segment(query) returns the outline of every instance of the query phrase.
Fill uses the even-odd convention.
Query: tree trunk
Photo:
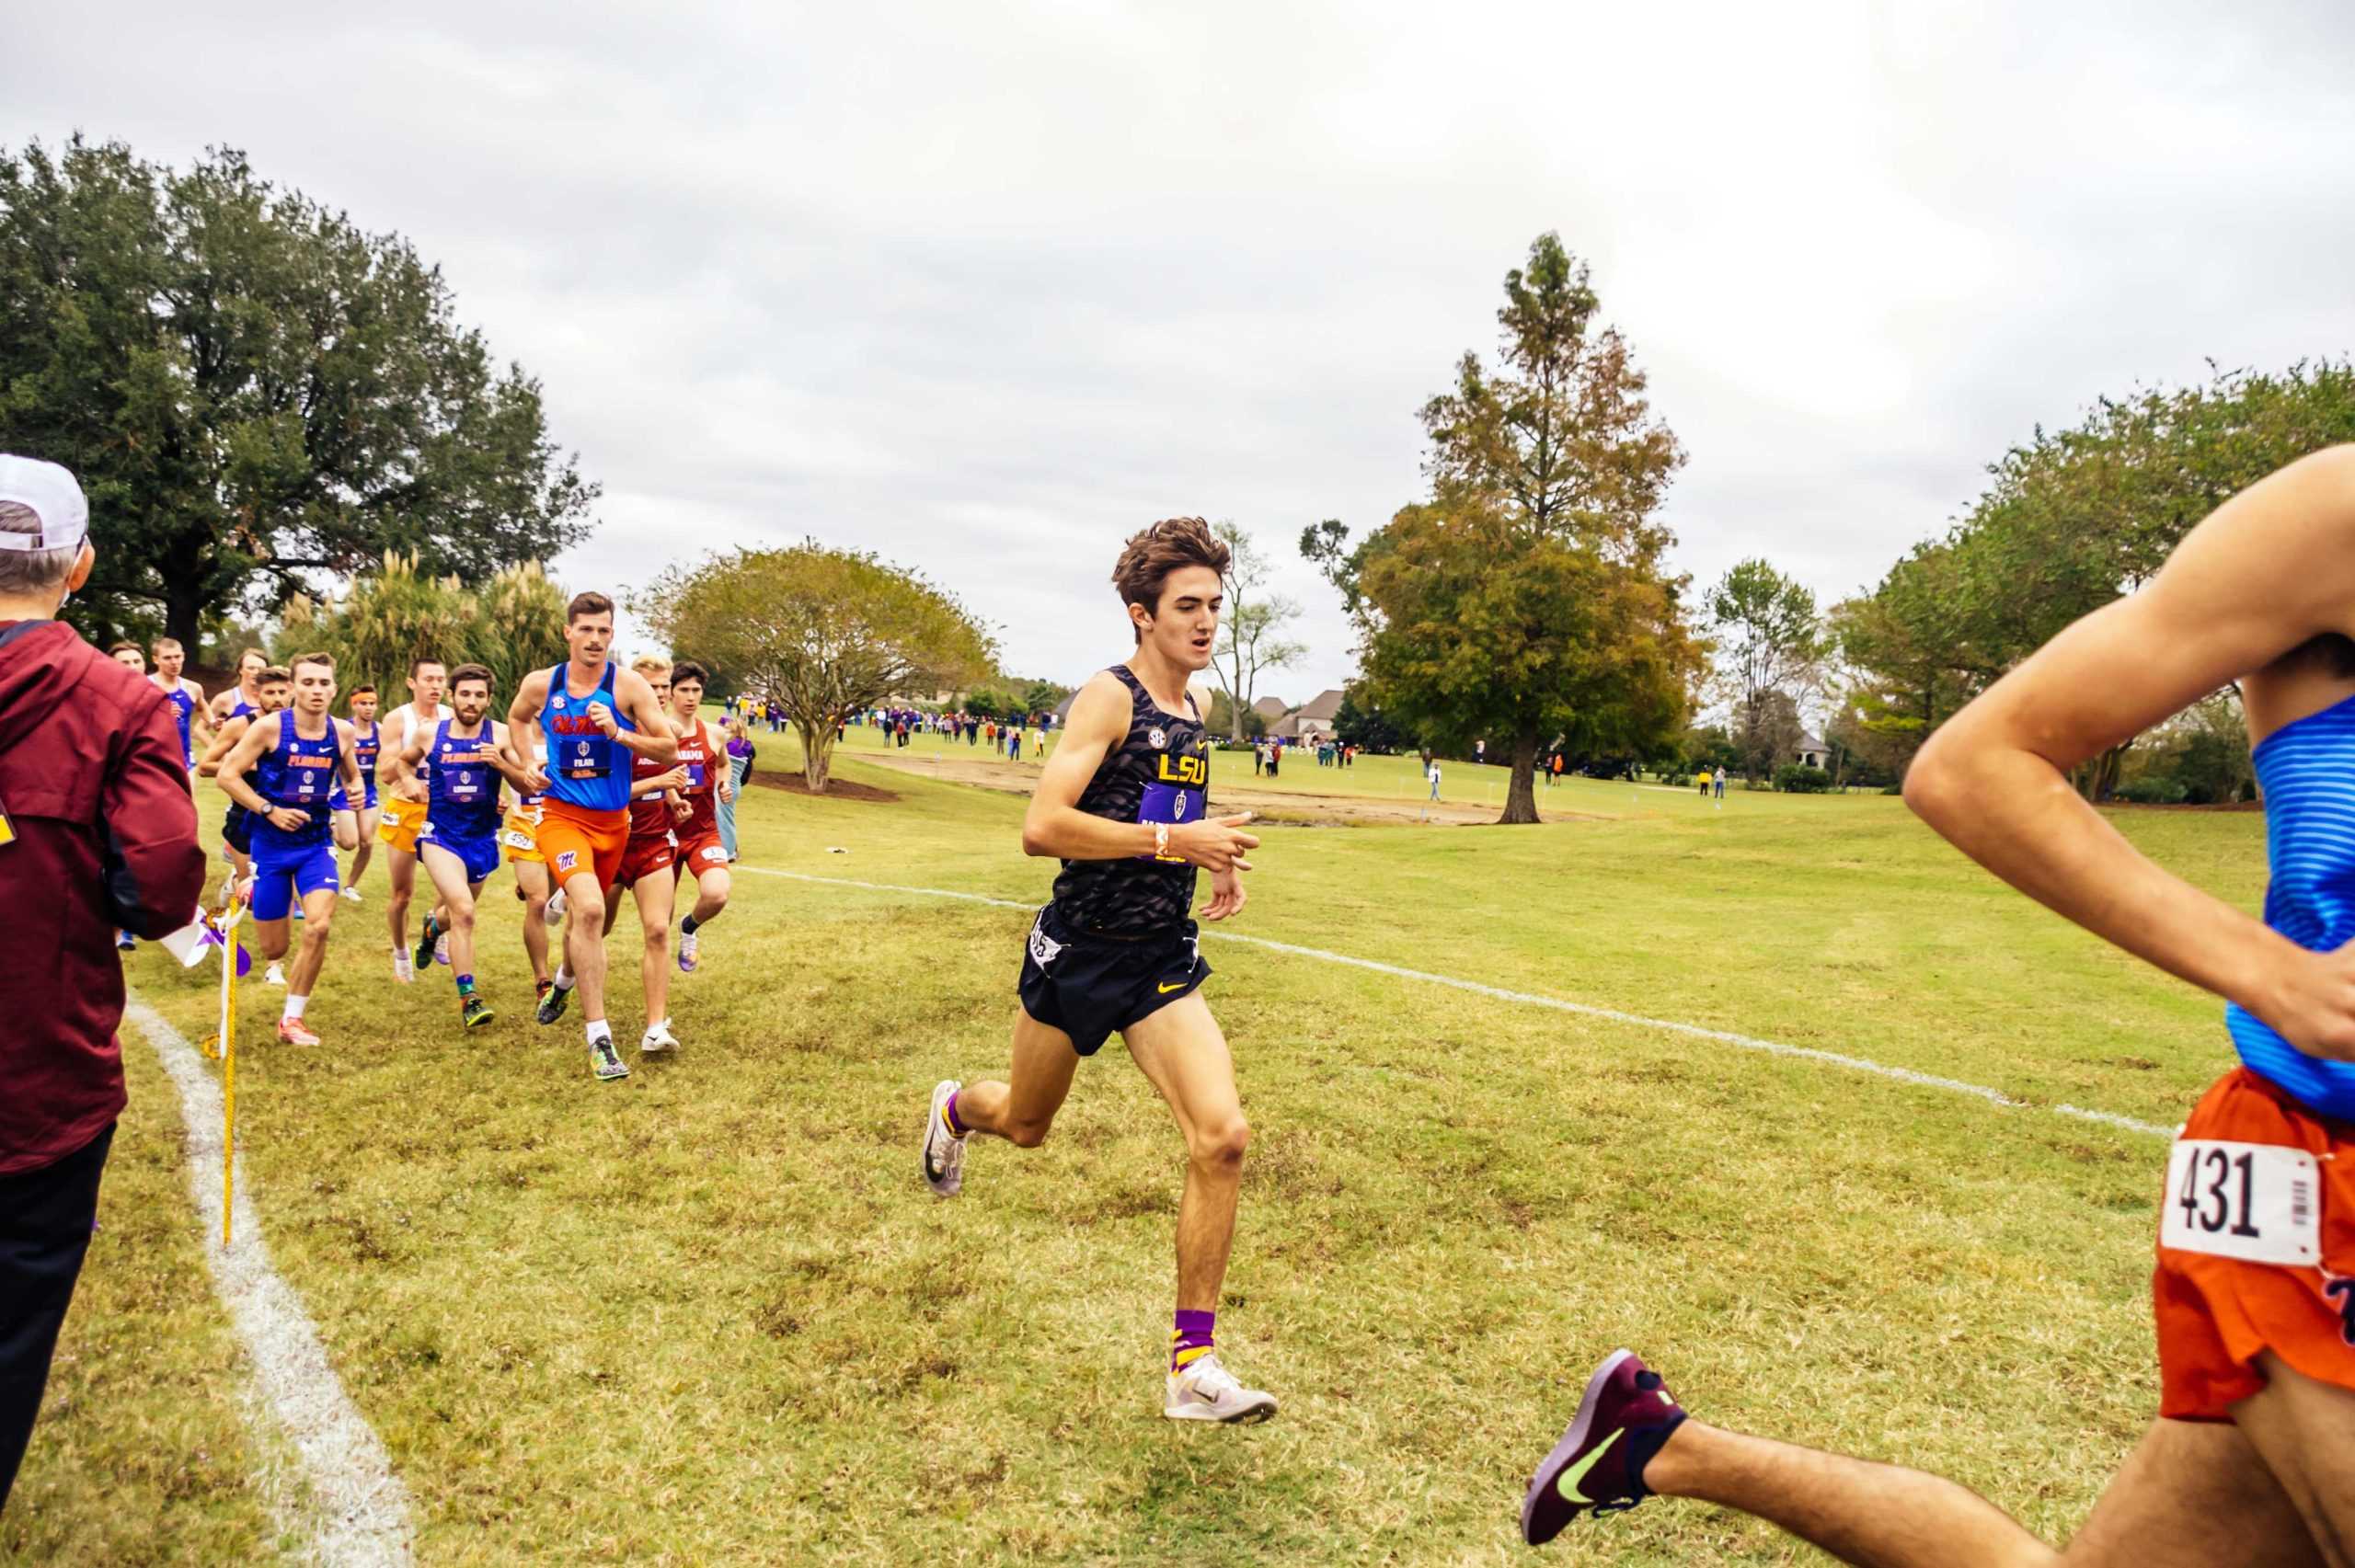
[[[1499,825],[1533,824],[1539,822],[1534,788],[1534,764],[1539,737],[1533,727],[1522,731],[1515,738],[1511,779],[1505,808]]]
[[[833,724],[814,725],[809,720],[797,717],[795,727],[803,749],[805,784],[811,795],[822,795],[826,791],[830,775],[831,754],[835,739],[835,727]]]
[[[194,666],[201,657],[201,617],[204,607],[200,585],[192,575],[188,578],[168,578],[165,584],[166,601],[165,635],[181,643],[190,665]]]

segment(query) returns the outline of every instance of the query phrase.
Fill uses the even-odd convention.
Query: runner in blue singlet
[[[396,777],[407,786],[422,768],[427,770],[427,818],[418,841],[418,854],[447,914],[447,927],[429,913],[413,962],[420,969],[431,961],[437,941],[446,933],[464,1027],[487,1025],[496,1015],[476,990],[475,942],[477,900],[481,886],[499,864],[500,792],[502,780],[526,787],[529,775],[508,756],[505,727],[488,719],[493,675],[485,666],[469,663],[452,670],[449,682],[454,714],[429,729],[419,726],[396,761]]]
[[[332,664],[321,654],[296,659],[293,671],[293,706],[252,721],[220,767],[219,783],[250,816],[255,876],[251,898],[258,946],[273,962],[287,954],[293,905],[299,898],[304,921],[303,938],[287,977],[288,995],[278,1030],[281,1040],[308,1046],[319,1042],[304,1019],[309,998],[320,972],[337,898],[329,801],[338,784],[357,789],[359,782],[349,730],[327,712],[336,684]]]

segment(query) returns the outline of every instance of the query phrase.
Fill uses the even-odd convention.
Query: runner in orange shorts
[[[1939,832],[2012,885],[2124,950],[2228,1000],[2225,1023],[2242,1064],[2207,1091],[2172,1148],[2161,1196],[2154,1287],[2161,1392],[2159,1415],[2066,1551],[2050,1549],[1979,1495],[1929,1475],[1744,1436],[1691,1421],[1658,1375],[1630,1352],[1614,1353],[1590,1378],[1575,1421],[1532,1479],[1521,1516],[1525,1539],[1546,1540],[1580,1514],[1618,1512],[1655,1493],[1706,1501],[1763,1517],[1847,1562],[1893,1568],[2085,1563],[2146,1567],[2355,1563],[2355,445],[2305,457],[2231,499],[2189,534],[2150,585],[2074,624],[1948,722],[1921,750],[1906,780],[1906,800]],[[2268,813],[2272,878],[2261,922],[2152,864],[2070,787],[2068,773],[2231,683],[2238,683]]]
[[[567,609],[568,662],[525,677],[510,709],[511,744],[516,755],[548,758],[523,779],[524,793],[545,795],[536,842],[569,905],[564,959],[535,1016],[544,1026],[558,1020],[574,988],[580,991],[592,1075],[603,1082],[626,1076],[605,1016],[605,889],[618,870],[626,843],[632,764],[640,756],[667,764],[678,746],[660,703],[644,679],[610,664],[614,607],[609,598],[592,592],[576,595]]]

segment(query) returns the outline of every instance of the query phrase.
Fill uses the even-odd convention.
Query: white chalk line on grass
[[[221,1242],[222,1097],[220,1087],[186,1037],[144,1002],[132,1002],[125,1011],[149,1039],[178,1091],[186,1128],[189,1182],[202,1229],[207,1266],[254,1366],[258,1394],[274,1424],[297,1454],[307,1499],[308,1556],[320,1562],[361,1568],[412,1562],[408,1496],[378,1436],[343,1390],[296,1292],[271,1268],[239,1157],[233,1207],[235,1242],[225,1249]]]
[[[1917,1086],[1973,1097],[2007,1108],[2029,1108],[2028,1104],[1995,1089],[1833,1051],[1777,1042],[1692,1024],[1655,1018],[1610,1008],[1503,988],[1464,979],[1236,933],[1205,929],[1202,936],[1471,992],[1494,999],[1730,1045],[1739,1048],[1867,1073]],[[1034,904],[965,892],[858,880],[740,864],[735,869],[813,883],[961,900],[1006,909],[1033,910]],[[2173,1139],[2176,1129],[2117,1114],[2062,1104],[2047,1107],[2051,1113],[2147,1136]]]

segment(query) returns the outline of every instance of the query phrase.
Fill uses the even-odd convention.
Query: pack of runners
[[[543,1025],[555,1025],[578,1000],[592,1074],[603,1082],[628,1075],[606,1018],[604,938],[627,888],[641,913],[648,1018],[641,1052],[677,1051],[667,1003],[671,965],[690,975],[700,967],[703,931],[728,905],[732,854],[721,845],[717,807],[733,793],[722,737],[697,715],[708,678],[698,666],[648,659],[625,671],[611,663],[614,604],[602,594],[581,593],[567,606],[567,661],[530,674],[502,708],[491,670],[419,656],[407,670],[408,701],[379,717],[377,692],[362,683],[344,693],[348,717],[331,715],[338,680],[329,656],[306,653],[281,670],[257,648],[241,656],[236,684],[210,702],[184,675],[178,644],[158,643],[155,684],[174,696],[191,777],[213,777],[231,801],[221,832],[232,895],[247,900],[269,982],[287,988],[278,1036],[290,1044],[318,1045],[308,1011],[339,904],[362,900],[358,883],[380,844],[386,865],[385,917],[394,981],[408,985],[440,965],[451,970],[461,1028],[482,1029],[499,1016],[477,980],[477,916],[486,886],[503,864],[511,868]],[[421,872],[429,895],[413,945],[408,925]],[[114,657],[145,669],[141,649],[123,644]],[[670,930],[675,907],[684,916],[674,956]],[[551,926],[565,930],[552,967]],[[337,851],[350,854],[349,873],[339,875]]]

